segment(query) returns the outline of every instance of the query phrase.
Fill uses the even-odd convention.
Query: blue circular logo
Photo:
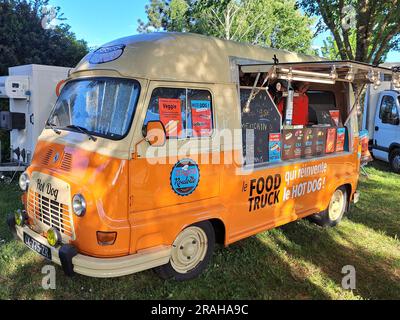
[[[57,152],[53,159],[53,163],[57,163],[60,158],[60,154],[58,153]]]
[[[200,171],[198,166],[196,162],[190,159],[184,159],[177,163],[172,170],[171,175],[171,186],[175,193],[181,196],[187,196],[191,194],[195,191],[199,184],[200,178]]]

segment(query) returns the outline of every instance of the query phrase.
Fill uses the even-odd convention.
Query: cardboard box
[[[335,152],[336,151],[336,147],[337,129],[335,128],[329,128],[327,129],[326,144],[326,154],[330,154]]]
[[[346,128],[338,128],[337,131],[336,152],[343,152],[345,148],[346,132]]]
[[[282,147],[281,136],[280,132],[275,134],[271,133],[270,135],[269,133],[269,162],[277,162],[281,161],[282,157],[281,158]]]
[[[304,130],[304,135],[303,148],[302,157],[306,158],[313,157],[315,154],[316,147],[315,130],[312,128],[307,128],[305,129]]]
[[[317,128],[313,128],[314,132],[314,138],[313,136],[314,141],[313,146],[313,153],[312,151],[313,156],[321,156],[325,155],[326,137],[326,135],[327,129],[323,127],[320,128],[316,127]]]
[[[282,159],[285,160],[298,159],[302,157],[304,142],[304,129],[283,129],[283,143]]]

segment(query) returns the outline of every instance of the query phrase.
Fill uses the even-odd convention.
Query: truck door
[[[388,160],[390,146],[394,143],[400,143],[399,108],[399,102],[398,95],[394,92],[384,92],[380,97],[375,119],[374,149],[373,153],[376,158],[387,162]]]
[[[213,87],[190,86],[174,83],[152,82],[150,85],[143,112],[139,123],[140,129],[150,121],[160,121],[164,124],[167,135],[167,141],[165,147],[155,148],[146,143],[139,145],[137,158],[130,161],[130,176],[131,212],[143,212],[145,217],[147,212],[157,212],[161,214],[165,208],[169,208],[171,212],[178,206],[218,197],[220,187],[219,182],[220,166],[212,164],[209,157],[214,153],[219,153],[219,144],[214,144],[216,125],[215,108],[213,96]],[[181,206],[180,213],[185,214]],[[141,133],[137,132],[138,140]],[[196,213],[194,208],[192,214]]]

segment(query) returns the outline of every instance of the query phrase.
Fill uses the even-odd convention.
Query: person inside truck
[[[306,82],[297,82],[293,84],[295,92],[295,96],[293,100],[293,114],[292,125],[300,125],[307,126],[309,123],[309,99],[307,93],[310,87],[310,83]],[[278,109],[281,114],[284,120],[285,115],[286,99],[281,98],[277,105]],[[283,85],[281,91],[285,92],[287,89]]]

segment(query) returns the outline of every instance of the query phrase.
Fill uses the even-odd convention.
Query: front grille
[[[35,223],[39,222],[45,226],[54,228],[61,232],[64,235],[70,238],[73,238],[73,233],[71,220],[69,206],[50,199],[42,195],[37,192],[29,192],[27,207],[28,215],[32,218]]]

